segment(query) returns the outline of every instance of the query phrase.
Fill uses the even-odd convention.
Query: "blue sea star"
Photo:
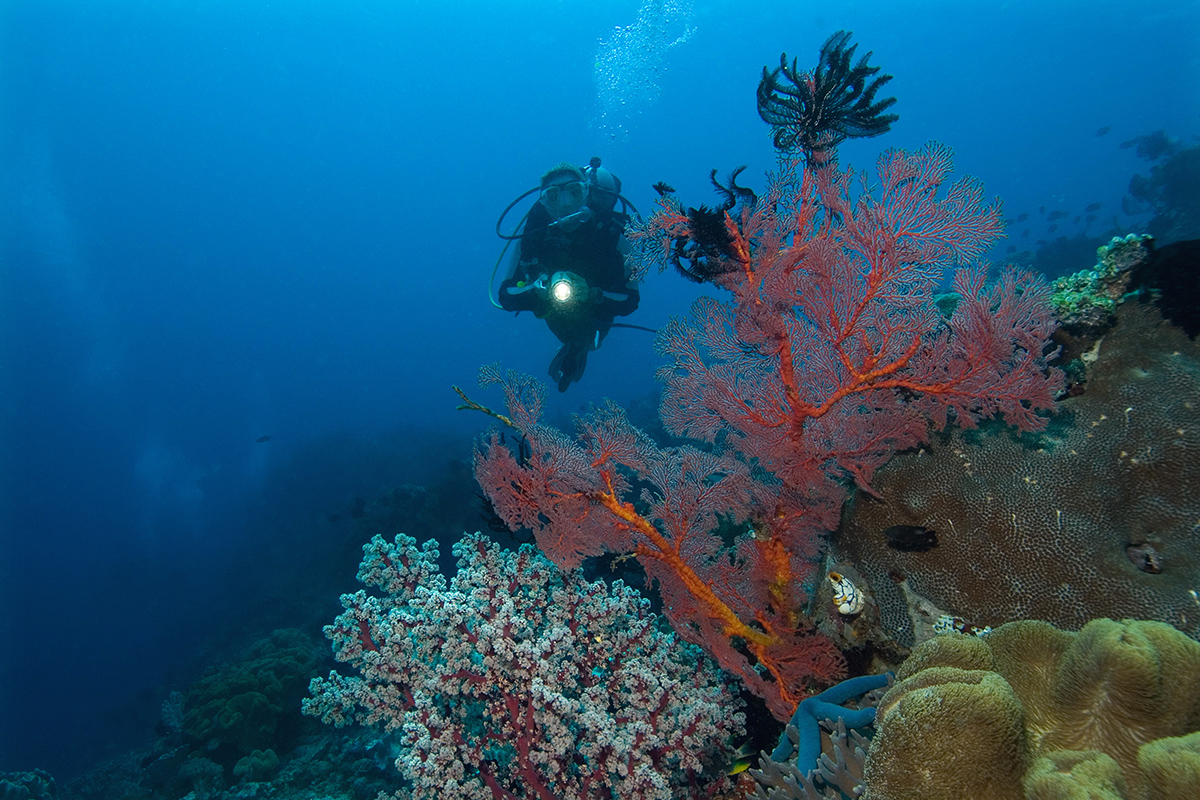
[[[797,747],[796,766],[808,775],[816,768],[821,752],[821,738],[820,721],[824,719],[837,720],[840,716],[847,728],[860,728],[873,724],[876,711],[874,707],[851,710],[843,708],[842,704],[873,690],[887,686],[893,673],[886,673],[879,675],[867,675],[845,680],[821,693],[803,700],[798,706],[789,724],[794,725],[799,733]],[[772,760],[779,762],[786,761],[791,753],[792,744],[786,732],[771,755]]]

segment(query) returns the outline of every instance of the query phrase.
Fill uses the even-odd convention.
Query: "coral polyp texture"
[[[896,458],[875,476],[875,496],[858,495],[844,517],[836,548],[867,577],[887,634],[909,646],[921,626],[922,600],[975,626],[995,626],[1014,619],[1041,619],[1075,631],[1095,616],[1161,620],[1195,636],[1200,628],[1200,348],[1179,329],[1165,322],[1151,304],[1128,302],[1120,307],[1115,327],[1102,338],[1082,395],[1062,401],[1062,411],[1043,434],[1021,437],[956,430],[921,451]],[[937,546],[920,553],[890,547],[885,532],[896,525],[919,526],[937,532]]]
[[[918,646],[877,708],[876,731],[868,753],[864,776],[871,800],[1044,800],[1078,798],[1113,800],[1194,800],[1200,777],[1200,644],[1168,625],[1155,622],[1096,619],[1077,633],[1065,633],[1044,622],[1026,621],[1008,623],[980,638],[949,633]]]
[[[563,573],[528,546],[507,553],[477,533],[454,545],[459,570],[449,584],[438,571],[434,542],[417,549],[415,539],[401,535],[391,544],[377,535],[366,546],[358,580],[380,592],[343,595],[344,612],[324,632],[334,643],[335,656],[361,674],[314,679],[304,711],[338,726],[356,722],[398,732],[402,745],[397,767],[412,784],[412,797],[445,800],[493,798],[691,798],[718,779],[731,753],[729,742],[742,732],[743,718],[717,669],[696,649],[659,630],[646,600],[622,584],[588,583],[576,573]]]

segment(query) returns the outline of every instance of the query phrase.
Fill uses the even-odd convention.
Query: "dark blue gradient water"
[[[880,151],[939,139],[957,150],[959,166],[1005,200],[1016,242],[1050,238],[1039,206],[1076,215],[1096,201],[1125,233],[1139,224],[1119,210],[1130,176],[1146,165],[1118,143],[1160,128],[1188,143],[1200,130],[1200,5],[1182,0],[795,3],[770,0],[698,0],[694,3],[440,2],[9,0],[0,6],[0,724],[0,771],[43,767],[66,779],[98,759],[151,737],[162,699],[267,624],[285,624],[313,560],[331,546],[316,521],[339,519],[353,499],[402,483],[427,483],[462,468],[485,417],[456,411],[452,383],[472,390],[477,368],[491,362],[541,375],[557,345],[540,321],[492,309],[485,288],[502,244],[493,231],[498,213],[554,162],[601,156],[643,212],[652,206],[651,183],[666,180],[690,203],[713,202],[707,174],[746,164],[757,186],[775,158],[753,98],[760,71],[785,51],[805,66],[832,32],[843,27],[890,74],[900,120],[886,137],[847,144],[841,160],[868,169]],[[654,392],[652,335],[617,329],[590,361],[584,381],[550,400],[556,418],[606,396],[625,404]],[[654,327],[687,308],[697,289],[674,274],[650,275],[634,323]],[[619,40],[646,4],[651,22]],[[336,604],[336,586],[309,601]],[[339,590],[353,589],[352,565]]]

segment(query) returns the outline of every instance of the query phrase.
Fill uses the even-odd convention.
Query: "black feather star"
[[[847,138],[874,137],[887,132],[899,115],[882,113],[896,102],[894,96],[875,101],[876,94],[893,76],[877,74],[881,68],[867,65],[872,53],[868,53],[851,66],[857,44],[850,45],[851,32],[837,31],[822,46],[818,65],[812,73],[798,71],[795,58],[789,66],[785,52],[781,57],[780,66],[771,72],[765,67],[757,92],[758,111],[762,119],[772,126],[772,136],[776,148],[785,152],[803,152],[812,160],[835,147]]]
[[[720,208],[725,211],[731,210],[740,202],[752,206],[757,202],[757,196],[751,189],[739,186],[736,181],[739,176],[747,167],[743,165],[733,170],[728,176],[724,185],[717,180],[717,169],[713,169],[710,174],[710,180],[718,193],[724,200]]]
[[[729,226],[732,220],[728,214],[740,204],[753,208],[759,198],[752,189],[738,185],[737,180],[746,167],[740,165],[727,176],[725,183],[718,181],[716,168],[711,171],[710,180],[723,202],[716,208],[701,206],[687,209],[686,215],[688,220],[687,234],[674,237],[668,260],[683,276],[697,283],[718,282],[722,276],[738,270],[740,262],[734,248],[734,238]]]
[[[674,238],[668,261],[685,277],[697,283],[712,282],[721,276],[738,268],[732,249],[733,238],[726,225],[726,211],[722,209],[712,209],[702,206],[686,210],[689,223],[688,234]]]

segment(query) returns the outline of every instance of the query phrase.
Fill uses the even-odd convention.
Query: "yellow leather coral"
[[[865,776],[869,800],[1052,800],[1071,798],[1098,800],[1196,800],[1200,791],[1200,643],[1168,625],[1156,622],[1100,619],[1089,622],[1079,633],[1063,632],[1042,621],[1010,622],[980,638],[947,633],[917,647],[877,709],[877,732],[868,755]]]

